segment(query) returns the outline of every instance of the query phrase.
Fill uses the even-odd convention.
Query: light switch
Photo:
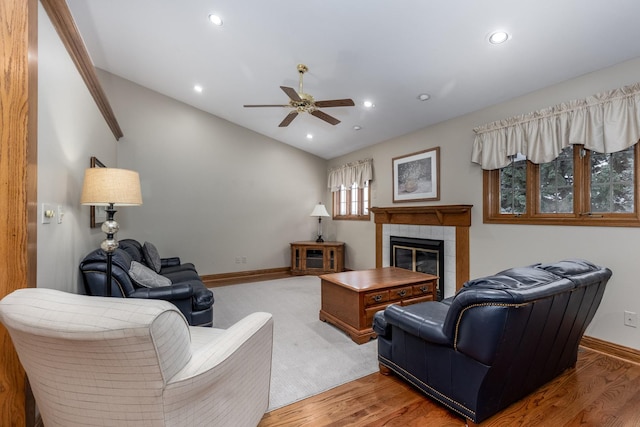
[[[58,205],[57,208],[57,221],[59,225],[60,223],[61,225],[64,214],[63,207],[62,205]]]
[[[47,224],[51,223],[51,220],[55,215],[54,205],[42,203],[42,222],[43,224]]]

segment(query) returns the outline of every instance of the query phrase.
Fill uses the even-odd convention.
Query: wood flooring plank
[[[581,348],[576,367],[567,371],[533,393],[480,424],[481,427],[550,426],[640,426],[640,365],[598,352]],[[385,376],[375,373],[320,394],[265,414],[259,427],[276,426],[383,426],[387,427],[464,426],[465,420],[424,395],[420,391],[394,375]]]

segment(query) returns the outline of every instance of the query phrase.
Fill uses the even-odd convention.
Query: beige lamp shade
[[[310,216],[317,217],[328,217],[330,216],[325,207],[323,204],[320,203],[316,205],[315,206]]]
[[[139,176],[137,172],[129,170],[113,168],[90,168],[85,170],[83,188],[80,202],[82,205],[107,206],[113,203],[116,206],[130,206],[141,205],[142,201]]]

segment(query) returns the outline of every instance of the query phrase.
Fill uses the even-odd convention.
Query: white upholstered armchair
[[[7,328],[28,376],[45,426],[256,426],[268,407],[272,351],[273,321],[269,313],[253,313],[226,330],[189,326],[179,310],[171,303],[159,300],[117,299],[79,295],[48,289],[35,288],[17,290],[0,301],[0,319]]]

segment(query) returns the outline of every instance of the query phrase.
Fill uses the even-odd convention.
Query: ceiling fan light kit
[[[292,110],[279,125],[279,127],[286,127],[301,113],[308,113],[324,121],[333,125],[337,125],[341,121],[336,118],[320,110],[320,108],[355,106],[353,99],[343,99],[316,101],[311,95],[304,92],[303,83],[303,75],[309,70],[307,66],[303,64],[298,64],[297,69],[299,73],[299,90],[297,91],[290,87],[280,86],[281,90],[289,97],[289,103],[282,105],[266,104],[268,105],[244,105],[244,107],[282,107],[291,108]]]

